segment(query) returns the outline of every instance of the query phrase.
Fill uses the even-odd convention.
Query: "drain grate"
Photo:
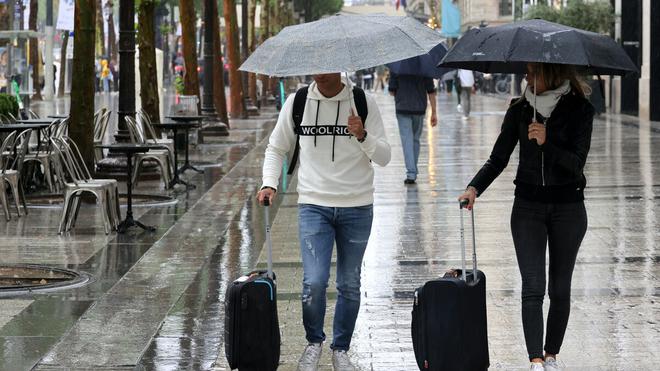
[[[81,273],[69,270],[39,265],[0,265],[0,296],[10,294],[17,294],[23,292],[30,292],[44,290],[54,290],[72,287],[77,287],[85,284],[90,280],[90,276],[85,273]]]

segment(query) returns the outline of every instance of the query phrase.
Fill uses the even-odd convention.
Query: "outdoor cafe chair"
[[[110,120],[110,116],[112,112],[108,110],[96,117],[94,121],[94,138],[93,142],[95,147],[94,150],[95,162],[97,163],[103,159],[103,149],[99,147],[102,143]]]
[[[90,193],[94,195],[102,212],[105,233],[109,234],[111,230],[116,229],[119,223],[119,201],[117,183],[116,179],[95,179],[90,176],[89,172],[75,143],[67,138],[60,138],[52,137],[51,142],[53,148],[61,158],[68,176],[65,184],[63,208],[58,231],[59,235],[74,228],[80,205],[80,196],[84,193]]]
[[[57,177],[53,176],[61,174],[59,167],[61,167],[57,153],[52,151],[50,139],[54,137],[61,138],[64,134],[69,120],[66,119],[61,121],[55,121],[42,131],[42,142],[32,148],[32,152],[25,155],[25,162],[37,162],[42,166],[45,179],[50,192],[56,192],[63,184],[61,177]],[[55,173],[52,169],[56,168]]]
[[[174,140],[167,138],[163,139],[156,134],[156,131],[153,126],[153,122],[148,113],[144,109],[140,109],[138,113],[138,118],[140,118],[140,123],[142,123],[144,130],[147,135],[147,141],[154,144],[158,144],[163,145],[168,147],[170,151],[170,154],[172,154],[174,150]]]
[[[154,145],[154,148],[145,153],[135,153],[135,164],[132,177],[132,181],[135,186],[137,185],[142,162],[146,160],[153,160],[157,162],[161,170],[161,177],[164,183],[166,189],[169,187],[173,172],[170,165],[173,163],[172,159],[172,155],[168,147],[163,145],[158,145],[148,142],[136,121],[131,116],[126,116],[125,119],[132,143],[141,144],[150,144]]]
[[[17,135],[16,131],[9,134],[4,140],[0,149],[1,156],[0,161],[1,172],[0,175],[0,197],[7,221],[11,220],[8,204],[6,189],[8,183],[12,192],[18,216],[22,216],[20,208],[20,203],[22,203],[26,216],[28,212],[25,201],[25,197],[20,178],[24,156],[27,150],[31,130],[24,130]]]

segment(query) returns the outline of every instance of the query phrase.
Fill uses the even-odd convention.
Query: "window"
[[[512,15],[512,1],[514,0],[500,0],[499,5],[499,15],[502,16],[508,16]]]

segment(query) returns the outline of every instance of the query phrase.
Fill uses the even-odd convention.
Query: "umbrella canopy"
[[[460,68],[485,72],[526,73],[526,64],[530,62],[574,65],[586,69],[591,73],[607,75],[623,75],[638,72],[637,67],[625,52],[614,40],[607,36],[537,19],[492,27],[473,29],[469,31],[452,47],[438,66]]]
[[[440,35],[411,17],[405,17],[378,15],[335,15],[313,22],[287,27],[275,36],[270,38],[255,50],[240,68],[240,70],[272,76],[292,76],[355,71],[396,61],[427,53],[443,40]]]
[[[426,54],[387,64],[387,67],[393,72],[400,75],[411,75],[428,77],[433,78],[440,78],[452,69],[440,67],[436,67],[438,64],[447,53],[447,48],[443,43],[439,43]]]

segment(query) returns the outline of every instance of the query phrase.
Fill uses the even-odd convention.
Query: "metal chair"
[[[94,138],[93,142],[95,147],[94,150],[95,162],[97,163],[103,159],[103,149],[97,146],[102,144],[110,119],[111,111],[106,111],[102,114],[98,116],[100,117],[94,119]]]
[[[148,142],[136,121],[131,116],[126,116],[125,119],[132,143],[145,144],[149,144],[154,147],[147,152],[135,154],[135,164],[132,179],[133,184],[137,186],[140,171],[142,162],[146,160],[152,160],[157,162],[161,170],[161,177],[164,183],[164,187],[167,189],[173,176],[173,172],[170,166],[173,162],[173,157],[168,147],[164,145],[161,145]]]
[[[0,161],[2,169],[0,175],[0,198],[2,202],[7,221],[11,220],[6,195],[6,184],[9,184],[12,192],[18,216],[22,216],[20,208],[20,203],[22,203],[26,216],[28,213],[24,193],[20,178],[24,157],[28,147],[29,139],[31,130],[25,130],[16,136],[16,132],[11,132],[3,142],[0,154],[4,154],[6,149],[14,149],[9,151],[10,155],[3,155]],[[11,166],[8,165],[11,161]]]
[[[59,190],[59,186],[64,185],[58,177],[56,182],[52,171],[53,167],[60,166],[59,160],[56,154],[52,151],[50,139],[54,137],[59,138],[63,136],[68,124],[68,119],[60,121],[55,121],[42,131],[42,142],[34,146],[31,153],[28,153],[25,157],[25,162],[37,162],[42,166],[45,179],[50,192],[54,192]]]
[[[163,145],[168,147],[172,154],[174,150],[174,141],[171,139],[164,139],[158,136],[153,126],[153,122],[148,114],[144,109],[140,109],[137,114],[140,121],[146,134],[146,140],[151,143]]]
[[[73,228],[80,208],[80,196],[85,192],[93,194],[96,198],[97,204],[101,209],[104,222],[105,233],[109,234],[111,230],[115,230],[119,224],[119,201],[117,183],[115,179],[92,179],[79,151],[74,142],[67,138],[51,138],[52,147],[62,160],[70,181],[65,183],[64,204],[58,232],[60,234]]]

